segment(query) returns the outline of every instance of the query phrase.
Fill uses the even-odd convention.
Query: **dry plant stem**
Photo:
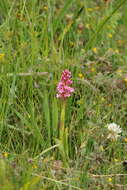
[[[22,76],[35,76],[33,75],[38,76],[47,75],[49,73],[47,72],[28,72],[26,73],[7,73],[7,76],[10,77],[15,76],[13,75]]]
[[[38,157],[44,156],[42,155],[53,149],[59,147],[59,144],[57,144],[55,145],[50,147],[43,151],[38,155],[34,158],[34,160],[40,158]]]
[[[55,179],[44,176],[36,174],[37,173],[32,173],[33,176],[37,176],[42,178],[43,179],[57,183],[61,185],[67,186],[73,188],[73,189],[84,190],[80,188],[72,185],[70,184],[64,183],[66,182],[59,181]]]
[[[127,176],[127,174],[114,174],[102,175],[98,175],[90,174],[90,177],[97,178],[110,177],[114,177]]]

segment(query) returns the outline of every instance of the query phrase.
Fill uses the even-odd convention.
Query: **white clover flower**
[[[121,135],[119,135],[122,131],[120,127],[120,126],[115,123],[110,123],[109,125],[108,123],[108,127],[107,125],[109,132],[109,134],[107,138],[113,140],[117,140],[117,138]]]

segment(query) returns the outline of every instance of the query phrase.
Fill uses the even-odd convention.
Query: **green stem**
[[[60,124],[60,138],[62,141],[64,136],[65,124],[64,126],[65,122],[65,110],[66,104],[66,100],[63,100],[62,105],[61,113]]]
[[[61,115],[60,122],[59,135],[60,145],[60,149],[62,157],[64,164],[65,167],[68,167],[68,139],[67,141],[68,136],[67,132],[65,128],[65,112],[66,104],[66,100],[63,100],[62,102]]]

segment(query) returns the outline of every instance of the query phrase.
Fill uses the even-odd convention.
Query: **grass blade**
[[[127,0],[124,0],[118,4],[116,8],[112,11],[110,15],[105,18],[99,25],[97,29],[94,34],[93,34],[91,38],[86,45],[85,49],[86,51],[90,49],[93,45],[95,41],[96,38],[105,25],[112,17],[121,7],[121,5],[122,7],[124,3],[127,2]]]

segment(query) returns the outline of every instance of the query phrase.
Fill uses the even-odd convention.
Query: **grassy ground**
[[[90,1],[72,0],[0,0],[0,67],[1,71],[0,80],[0,190],[73,190],[77,189],[82,190],[127,190],[127,185],[127,107],[127,31],[127,0],[88,0]],[[66,102],[64,139],[59,139],[60,127],[60,117],[62,106],[62,101],[56,98],[56,88],[64,69],[69,69],[72,73],[74,93]],[[115,123],[120,125],[122,132],[117,139],[113,140],[109,138],[109,133],[107,125],[111,123]]]

